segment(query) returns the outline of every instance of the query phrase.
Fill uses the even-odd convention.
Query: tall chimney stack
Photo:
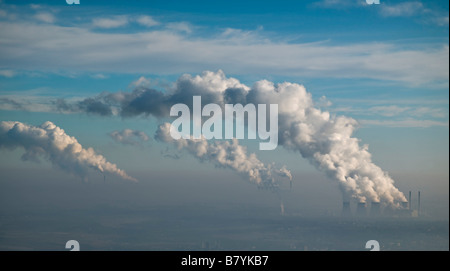
[[[357,206],[357,215],[360,216],[365,216],[367,215],[366,204],[365,202],[359,202]]]
[[[371,203],[370,216],[375,216],[373,217],[379,216],[381,215],[380,202],[376,202],[372,201]]]
[[[353,214],[351,214],[350,202],[348,201],[343,201],[343,203],[342,216],[349,217]]]
[[[408,199],[409,207],[410,212],[412,210],[411,199],[411,191],[409,191],[409,201]]]
[[[418,211],[417,209],[419,215],[420,213],[420,208],[421,206],[420,207],[421,203],[420,200],[421,202],[420,194],[421,194],[419,190],[418,192]]]

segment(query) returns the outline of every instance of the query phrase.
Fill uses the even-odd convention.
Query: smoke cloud
[[[146,133],[145,133],[141,131],[128,129],[125,129],[121,131],[114,131],[109,134],[110,137],[115,141],[122,144],[126,145],[130,145],[139,146],[143,144],[141,143],[149,140],[149,138]]]
[[[173,87],[164,92],[143,87],[139,87],[129,93],[122,92],[116,93],[104,93],[91,99],[96,102],[87,103],[87,98],[82,104],[91,104],[92,108],[84,108],[78,105],[77,110],[90,113],[99,112],[113,112],[124,117],[140,115],[150,115],[160,118],[168,117],[170,107],[177,103],[184,103],[192,109],[192,96],[201,95],[203,104],[214,103],[222,106],[226,103],[237,104],[272,104],[277,103],[279,107],[279,144],[288,149],[298,152],[318,169],[323,171],[332,179],[337,181],[345,198],[353,198],[360,202],[372,201],[398,207],[400,202],[407,201],[405,195],[394,186],[394,180],[379,167],[373,163],[367,145],[360,146],[360,140],[352,136],[358,125],[357,121],[351,118],[343,116],[335,116],[326,111],[321,110],[314,102],[311,94],[300,84],[286,82],[278,84],[265,80],[258,81],[251,88],[232,78],[227,78],[220,69],[217,73],[208,71],[196,76],[183,75],[176,82]],[[179,141],[182,145],[186,147],[199,157],[216,161],[216,157],[205,155],[209,152],[196,152],[197,148],[213,148],[205,142],[187,141]],[[233,144],[221,146],[218,142],[214,147],[230,151],[234,148],[239,148]],[[94,111],[93,105],[100,108]],[[258,168],[258,163],[251,165]]]
[[[0,148],[4,148],[12,150],[21,147],[25,149],[25,152],[20,159],[24,160],[39,161],[39,157],[43,157],[49,161],[55,166],[69,173],[87,180],[89,169],[93,169],[105,173],[113,174],[130,181],[138,181],[129,176],[114,164],[107,161],[102,155],[96,154],[92,148],[85,149],[75,138],[68,135],[60,128],[48,121],[39,126],[33,126],[14,121],[2,121],[0,124]]]
[[[270,165],[266,165],[258,159],[254,153],[248,155],[246,148],[238,143],[237,138],[230,141],[215,141],[211,143],[204,139],[184,139],[174,140],[170,134],[170,123],[165,123],[160,125],[155,135],[155,139],[175,146],[180,150],[184,149],[189,153],[201,161],[205,161],[213,163],[216,167],[229,168],[241,174],[251,182],[256,184],[262,188],[277,189],[279,185],[276,176],[289,178],[291,180],[292,176],[289,170],[284,167],[277,169]]]
[[[351,136],[358,125],[357,121],[351,118],[343,116],[332,116],[328,111],[323,111],[315,107],[312,97],[301,84],[285,83],[276,85],[271,82],[264,80],[256,83],[247,95],[247,102],[256,103],[279,103],[279,143],[288,149],[297,151],[317,168],[324,171],[331,178],[338,182],[345,197],[351,197],[361,202],[372,201],[394,206],[399,206],[400,202],[406,201],[405,196],[394,186],[394,182],[389,175],[371,161],[371,156],[366,145],[360,146],[360,140]]]
[[[106,116],[119,115],[123,117],[131,117],[141,115],[152,116],[160,118],[168,117],[171,106],[177,103],[183,103],[192,108],[192,96],[197,95],[201,96],[203,104],[217,103],[223,106],[226,103],[233,103],[238,100],[245,98],[245,95],[249,88],[233,78],[227,78],[221,70],[216,73],[207,71],[200,76],[183,75],[179,78],[173,87],[164,92],[149,88],[144,84],[138,84],[132,92],[122,92],[112,93],[104,92],[94,97],[87,98],[83,100],[73,103],[69,103],[63,99],[59,99],[54,102],[56,109],[62,112],[74,113],[81,112],[95,115]]]

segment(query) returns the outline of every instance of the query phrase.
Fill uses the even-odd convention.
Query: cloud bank
[[[316,42],[296,43],[280,40],[272,40],[257,31],[231,31],[227,29],[205,38],[199,38],[188,23],[174,22],[163,24],[156,29],[146,27],[140,32],[121,33],[109,32],[104,33],[96,30],[124,27],[130,22],[127,16],[107,18],[95,18],[91,25],[61,26],[55,23],[35,24],[20,21],[0,22],[0,31],[5,42],[0,44],[0,63],[8,63],[9,70],[29,70],[30,66],[35,70],[50,72],[57,70],[65,70],[73,72],[111,73],[144,73],[175,74],[221,68],[237,74],[265,74],[322,78],[353,78],[395,81],[405,85],[415,86],[448,81],[449,48],[446,42],[413,48],[409,45],[386,42],[370,43],[363,42],[341,45],[325,40]],[[150,18],[138,17],[137,22],[146,25],[154,25]]]
[[[71,174],[87,180],[88,174],[90,169],[98,171],[104,174],[113,174],[126,180],[137,181],[135,178],[131,177],[124,171],[120,169],[114,164],[107,161],[102,155],[96,154],[92,148],[85,149],[75,138],[66,134],[64,130],[58,127],[50,121],[48,121],[39,126],[33,126],[15,121],[2,121],[0,124],[0,148],[4,148],[12,150],[20,147],[25,149],[25,153],[20,158],[25,161],[29,160],[34,161],[39,161],[39,157],[42,157],[49,161],[55,166]]]

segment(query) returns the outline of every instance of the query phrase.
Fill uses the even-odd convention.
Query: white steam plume
[[[280,169],[273,168],[272,165],[266,165],[258,159],[254,153],[248,155],[246,148],[238,143],[237,138],[230,141],[215,141],[211,144],[205,139],[182,139],[174,140],[170,134],[170,123],[165,123],[160,125],[155,135],[155,139],[163,142],[170,143],[177,147],[179,150],[184,149],[197,158],[202,161],[207,161],[212,163],[216,166],[225,168],[229,168],[247,177],[249,181],[258,185],[258,187],[274,189],[278,188],[279,184],[274,175],[281,177],[285,177],[291,180],[292,176],[289,170],[284,166]]]
[[[85,149],[75,138],[68,135],[60,128],[48,120],[40,126],[33,126],[14,121],[2,121],[0,124],[0,147],[10,149],[14,149],[18,147],[24,147],[25,153],[21,156],[22,160],[28,160],[39,161],[37,157],[41,156],[48,160],[54,165],[67,172],[86,179],[90,168],[104,173],[108,173],[116,175],[126,180],[137,181],[137,180],[129,176],[114,164],[107,161],[102,155],[96,154],[92,148]]]
[[[289,149],[298,151],[316,167],[326,172],[328,176],[338,181],[345,197],[351,197],[356,199],[360,202],[373,201],[399,207],[399,202],[405,202],[407,197],[394,186],[394,182],[389,175],[371,161],[371,155],[368,151],[368,145],[359,146],[359,139],[351,137],[358,124],[354,119],[342,116],[332,116],[329,112],[323,111],[315,107],[311,96],[301,84],[285,83],[275,85],[271,82],[264,80],[256,83],[247,95],[247,102],[256,103],[279,103],[279,134],[280,144]]]
[[[96,97],[86,99],[75,104],[67,104],[63,99],[55,103],[59,110],[75,112],[86,112],[91,114],[110,115],[114,112],[118,112],[122,117],[129,117],[139,115],[151,115],[157,117],[168,117],[170,107],[177,103],[182,103],[192,106],[192,96],[201,95],[203,104],[214,103],[222,106],[226,103],[231,104],[278,104],[279,114],[279,144],[288,149],[297,151],[319,169],[338,182],[345,198],[350,197],[362,202],[371,201],[378,202],[395,207],[406,201],[406,197],[394,186],[394,182],[390,176],[379,167],[373,163],[367,145],[360,146],[360,140],[352,136],[358,124],[356,120],[343,116],[333,116],[329,112],[320,110],[314,103],[311,94],[301,85],[287,82],[276,85],[266,80],[258,81],[251,88],[241,83],[236,79],[228,77],[220,70],[216,72],[207,71],[197,76],[184,75],[179,78],[174,86],[165,93],[151,89],[140,87],[129,93],[104,93]]]

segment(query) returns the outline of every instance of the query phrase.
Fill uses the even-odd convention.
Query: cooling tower
[[[421,205],[420,207],[421,204],[421,200],[420,195],[421,197],[421,193],[422,192],[418,191],[418,209],[417,210],[419,216],[420,214]]]
[[[357,210],[356,212],[357,216],[365,216],[367,215],[366,204],[365,202],[359,202],[357,206]]]
[[[371,216],[380,216],[381,214],[380,202],[371,202],[371,206],[370,213]]]
[[[344,201],[343,204],[342,215],[348,217],[352,215],[351,213],[350,202],[348,201]]]
[[[409,191],[409,201],[408,199],[409,205],[409,210],[411,211],[412,210],[411,199],[411,191]]]

